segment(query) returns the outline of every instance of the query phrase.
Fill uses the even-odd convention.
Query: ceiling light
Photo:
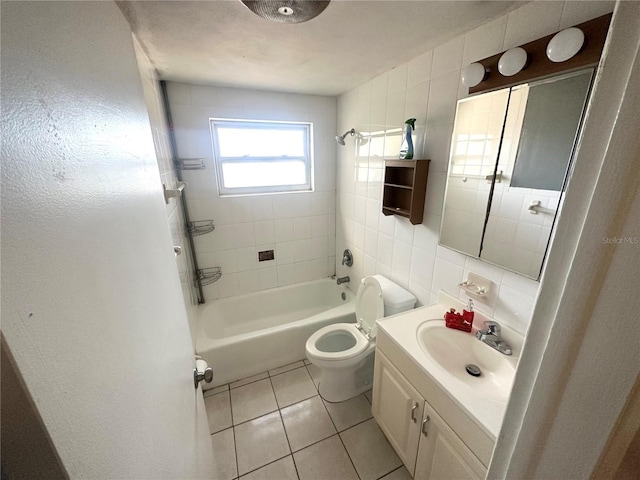
[[[473,87],[477,85],[482,82],[485,78],[488,71],[481,63],[476,62],[469,65],[462,70],[461,80],[464,85],[468,87]]]
[[[516,47],[505,52],[500,58],[498,64],[498,69],[501,74],[505,76],[513,76],[522,70],[526,65],[528,57],[527,53],[522,47]]]
[[[550,40],[546,50],[547,57],[553,62],[563,62],[575,56],[581,49],[584,44],[585,37],[583,32],[578,28],[572,27],[559,32]]]
[[[330,1],[300,0],[241,0],[244,5],[257,15],[268,20],[279,23],[300,23],[305,22],[314,18],[325,10]]]

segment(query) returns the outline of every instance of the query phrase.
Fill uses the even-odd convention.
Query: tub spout
[[[336,279],[338,285],[342,285],[341,284],[350,282],[350,280],[349,276],[344,276],[346,277],[338,277],[337,280]]]

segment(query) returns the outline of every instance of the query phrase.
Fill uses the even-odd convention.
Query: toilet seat
[[[357,292],[355,309],[356,317],[356,322],[362,327],[362,331],[368,335],[372,339],[376,337],[377,333],[377,328],[376,321],[384,316],[384,301],[381,286],[378,280],[374,276],[369,276],[362,279],[361,284]]]
[[[357,324],[347,323],[334,324],[323,327],[310,336],[306,345],[307,354],[319,360],[328,361],[339,361],[346,360],[356,357],[364,352],[373,345],[372,341],[377,334],[376,320],[384,316],[384,304],[380,284],[374,277],[366,277],[362,281],[357,293],[355,309]],[[357,329],[356,325],[361,326],[362,330]],[[342,338],[335,338],[331,341],[331,337],[344,337]]]
[[[347,323],[339,323],[326,326],[320,329],[310,336],[307,341],[306,348],[308,354],[320,360],[331,361],[345,360],[356,356],[364,352],[369,345],[369,340],[365,338],[364,334],[357,329],[355,324]],[[318,347],[318,343],[335,335],[342,335],[349,336],[355,345],[347,349],[338,351],[330,351],[322,350]]]

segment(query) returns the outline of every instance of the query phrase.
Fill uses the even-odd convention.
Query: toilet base
[[[342,369],[322,369],[318,390],[321,397],[328,402],[340,402],[348,400],[357,396],[371,389],[373,384],[374,355],[373,351],[362,363],[352,368]]]

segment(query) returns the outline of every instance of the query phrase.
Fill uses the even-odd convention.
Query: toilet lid
[[[384,316],[384,303],[380,283],[373,276],[369,276],[362,279],[357,293],[355,311],[358,323],[361,323],[364,333],[369,332],[370,338],[375,338],[377,331],[376,320]]]

